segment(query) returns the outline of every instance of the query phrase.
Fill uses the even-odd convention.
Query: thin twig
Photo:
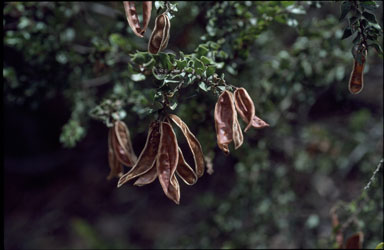
[[[368,183],[364,188],[364,190],[368,190],[369,189],[371,184],[374,180],[375,176],[379,171],[382,165],[383,165],[384,159],[382,158],[376,168],[374,172],[373,173],[373,174]]]

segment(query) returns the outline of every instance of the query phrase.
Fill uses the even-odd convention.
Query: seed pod
[[[163,50],[167,47],[169,39],[170,27],[170,21],[168,15],[164,13],[155,18],[155,26],[151,35],[150,38],[148,45],[148,51],[153,54],[156,54]]]
[[[137,160],[137,156],[134,152],[131,141],[130,133],[128,128],[124,122],[118,120],[114,124],[114,134],[116,138],[114,143],[115,147],[115,151],[117,155],[117,157],[121,163],[127,166],[131,166],[134,165]]]
[[[261,128],[269,126],[266,122],[260,119],[259,117],[255,116],[255,109],[254,104],[247,91],[243,88],[237,88],[234,92],[236,110],[240,116],[247,125],[243,132],[245,132],[252,126],[256,128]]]
[[[231,92],[225,90],[219,97],[217,102],[215,106],[214,116],[215,122],[215,126],[217,138],[217,143],[219,147],[224,153],[228,155],[230,151],[229,150],[228,145],[232,142],[233,138],[233,132],[236,112],[235,109],[233,97]]]
[[[107,178],[108,181],[114,177],[121,177],[123,173],[123,167],[122,165],[117,158],[112,145],[112,139],[114,135],[113,133],[114,129],[112,128],[109,129],[108,138],[108,158],[110,170],[110,172]]]
[[[119,187],[128,181],[143,174],[144,174],[150,170],[156,160],[160,140],[159,123],[154,121],[150,126],[147,138],[146,143],[137,161],[130,171],[125,174],[119,179],[117,187]]]
[[[159,180],[165,194],[168,196],[168,187],[169,189],[171,179],[174,175],[177,167],[179,154],[178,153],[178,146],[176,136],[171,125],[166,122],[161,122],[160,129],[160,141],[156,162],[157,173],[159,178]]]
[[[152,2],[150,1],[144,1],[143,4],[143,28],[140,27],[139,21],[135,5],[135,3],[131,1],[125,1],[123,2],[126,15],[129,25],[133,31],[136,35],[142,38],[146,30],[150,20],[152,7]]]
[[[235,149],[238,149],[243,143],[243,135],[239,122],[236,116],[236,119],[234,121],[233,138],[234,144],[235,145]]]
[[[188,127],[177,115],[171,114],[170,113],[169,117],[181,130],[186,139],[194,158],[195,168],[197,176],[200,177],[204,174],[204,156],[202,150],[202,148],[199,142],[192,132],[190,131]]]
[[[180,187],[177,179],[175,175],[174,174],[171,178],[169,188],[168,186],[168,191],[165,193],[167,197],[174,201],[177,205],[179,205],[180,199]]]
[[[157,170],[155,164],[156,164],[156,160],[150,170],[142,175],[135,181],[134,185],[137,186],[141,186],[152,183],[157,177]]]
[[[152,1],[143,1],[143,23],[142,34],[144,34],[147,28],[150,21],[152,8]]]
[[[195,184],[198,178],[194,171],[193,170],[185,160],[181,150],[182,149],[178,148],[179,157],[178,162],[177,169],[176,167],[176,172],[181,179],[188,185],[192,185]]]
[[[354,234],[348,238],[345,245],[345,249],[362,249],[362,245],[364,236],[362,232],[359,232]]]
[[[355,94],[357,94],[361,92],[364,86],[363,77],[364,67],[366,59],[367,53],[366,49],[365,51],[365,55],[362,55],[361,58],[361,64],[356,60],[354,60],[354,64],[352,72],[350,76],[349,83],[349,89],[350,93]]]

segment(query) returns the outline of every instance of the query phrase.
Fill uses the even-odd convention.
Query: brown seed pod
[[[156,162],[157,173],[159,178],[159,180],[165,194],[168,196],[168,188],[170,187],[170,183],[171,179],[174,175],[177,167],[179,154],[178,153],[178,146],[176,136],[171,125],[166,122],[161,122],[160,129],[160,141]]]
[[[119,161],[117,158],[112,145],[113,131],[115,129],[111,128],[109,129],[108,138],[108,158],[110,170],[110,172],[107,178],[108,181],[114,177],[121,177],[123,173],[123,166]]]
[[[135,5],[135,3],[131,1],[124,1],[123,3],[128,23],[131,28],[136,35],[142,38],[146,30],[150,20],[152,7],[152,2],[150,1],[144,1],[143,4],[143,28],[140,27],[139,21]]]
[[[232,142],[233,138],[233,133],[235,118],[236,113],[232,93],[226,90],[219,96],[217,103],[216,101],[214,114],[216,134],[217,136],[217,143],[219,147],[224,153],[228,155],[230,151],[229,150],[228,145]]]
[[[171,178],[169,188],[168,186],[168,191],[165,193],[167,197],[174,201],[177,205],[179,205],[180,199],[180,187],[177,179],[175,175],[174,174]]]
[[[237,88],[234,92],[236,110],[240,116],[247,125],[243,132],[245,132],[252,126],[256,128],[261,128],[269,126],[266,122],[260,119],[259,117],[255,116],[255,109],[254,104],[247,91],[243,88]]]
[[[233,135],[233,139],[235,147],[235,149],[238,149],[243,143],[243,135],[239,122],[236,117],[234,121]]]
[[[153,54],[156,54],[163,50],[167,47],[169,39],[170,34],[170,21],[168,15],[164,13],[156,17],[155,22],[155,26],[151,35],[150,38],[148,45],[148,51]]]
[[[362,55],[361,60],[361,64],[356,60],[354,60],[353,70],[352,70],[349,81],[349,89],[350,93],[355,94],[357,94],[361,92],[364,86],[363,77],[364,67],[366,60],[367,52],[365,49],[365,55]]]
[[[345,245],[345,249],[362,249],[362,245],[364,236],[362,232],[359,232],[354,234],[348,238]]]
[[[115,142],[115,148],[117,156],[117,157],[121,163],[127,166],[133,166],[137,160],[137,156],[134,152],[131,141],[130,133],[128,128],[124,122],[118,120],[114,124],[114,134],[116,138]]]
[[[141,186],[146,185],[151,183],[156,179],[158,175],[157,174],[157,170],[155,164],[156,166],[156,161],[154,161],[154,163],[150,170],[142,175],[135,181],[134,185],[137,186]]]
[[[196,183],[198,178],[194,171],[193,170],[185,160],[181,150],[182,149],[178,148],[179,157],[178,162],[177,169],[176,167],[176,172],[181,179],[188,185],[192,185]]]
[[[150,170],[156,160],[160,139],[159,123],[157,121],[152,123],[151,123],[148,134],[147,138],[146,143],[137,161],[130,171],[125,174],[120,178],[118,182],[117,187],[119,187],[128,181],[143,174],[144,174]]]
[[[194,158],[195,168],[197,176],[200,177],[204,174],[204,156],[202,150],[202,148],[199,142],[195,136],[189,129],[187,125],[176,115],[170,113],[169,117],[181,130],[186,139]]]

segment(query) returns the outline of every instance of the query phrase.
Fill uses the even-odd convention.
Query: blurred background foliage
[[[339,21],[340,2],[282,1],[245,2],[175,2],[178,10],[171,21],[171,37],[165,54],[193,53],[201,43],[220,41],[223,67],[216,70],[219,75],[224,73],[226,82],[247,89],[256,106],[256,114],[269,123],[269,129],[247,131],[243,146],[226,157],[216,146],[213,112],[217,96],[200,88],[196,85],[178,99],[179,103],[173,112],[183,119],[201,142],[205,155],[212,161],[214,174],[206,174],[193,186],[181,185],[181,204],[176,206],[164,196],[156,183],[140,188],[128,185],[116,190],[116,180],[105,181],[109,169],[107,163],[107,128],[104,124],[91,118],[90,111],[96,107],[113,107],[130,128],[135,151],[139,153],[145,142],[148,125],[153,118],[151,111],[158,82],[152,75],[140,74],[132,64],[132,54],[147,50],[147,43],[154,24],[155,8],[144,39],[137,38],[127,25],[122,2],[6,2],[3,9],[4,47],[3,72],[5,135],[5,249],[50,248],[330,248],[335,247],[335,231],[331,224],[330,210],[335,207],[341,223],[352,221],[343,232],[346,237],[358,231],[364,232],[364,248],[374,248],[383,238],[383,188],[382,167],[368,191],[362,191],[382,157],[383,139],[383,61],[374,50],[369,50],[364,78],[365,86],[361,95],[350,95],[347,84],[353,63],[351,51],[352,37],[341,41],[344,24]],[[383,28],[383,5],[374,11],[379,24]],[[188,146],[181,139],[181,148]],[[193,156],[186,154],[187,162]]]

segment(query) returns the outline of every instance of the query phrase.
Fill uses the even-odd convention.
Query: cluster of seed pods
[[[214,114],[217,143],[220,149],[227,155],[230,153],[229,144],[233,141],[236,150],[243,144],[243,135],[237,116],[238,113],[242,119],[247,125],[244,130],[245,133],[251,126],[255,128],[264,128],[270,125],[255,115],[255,109],[254,104],[247,91],[243,88],[237,88],[233,93],[226,90],[220,95],[217,102],[216,102]]]
[[[150,124],[147,139],[143,149],[138,159],[131,169],[125,174],[120,177],[117,186],[120,187],[127,182],[137,177],[134,185],[141,186],[152,183],[158,178],[165,195],[177,204],[180,202],[180,187],[176,175],[180,177],[187,185],[194,185],[200,177],[204,174],[204,157],[200,143],[187,126],[178,116],[172,114],[166,116],[163,121],[156,120]],[[170,122],[175,123],[180,129],[186,139],[194,159],[195,169],[192,169],[185,159],[177,141],[176,135]]]

